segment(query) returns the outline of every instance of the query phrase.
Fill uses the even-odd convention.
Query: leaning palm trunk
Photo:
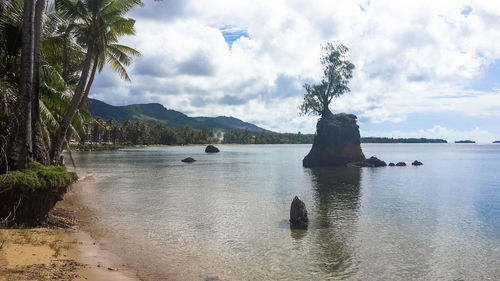
[[[87,79],[90,71],[90,68],[94,54],[93,53],[93,46],[92,42],[89,42],[86,56],[84,61],[82,70],[80,78],[71,101],[70,107],[68,111],[64,117],[60,125],[51,147],[50,153],[51,163],[57,164],[58,161],[63,148],[67,132],[72,120],[78,109],[81,101],[84,95],[84,90],[87,83]]]
[[[85,103],[88,97],[92,84],[94,80],[97,69],[98,63],[98,55],[96,55],[94,60],[91,73],[85,89],[84,95],[79,105],[79,109],[81,109]]]
[[[21,61],[21,67],[18,103],[17,123],[14,142],[10,152],[10,156],[14,169],[23,169],[31,159],[32,155],[32,133],[31,129],[32,99],[33,65],[34,35],[34,0],[24,0],[22,36]]]
[[[40,122],[40,106],[39,102],[40,74],[41,39],[42,31],[42,22],[45,5],[45,0],[37,0],[35,7],[34,24],[34,51],[33,64],[34,66],[33,71],[32,110],[32,126],[33,134],[32,138],[33,146],[33,156],[35,161],[45,164],[49,164],[49,157],[46,145],[43,138],[42,129]]]
[[[92,66],[92,70],[86,86],[84,94],[82,98],[78,107],[78,109],[82,109],[87,99],[97,70],[98,62],[98,56],[96,55]],[[68,144],[65,146],[69,148],[69,144],[67,142],[72,138],[73,132],[72,130],[67,130],[65,141]]]

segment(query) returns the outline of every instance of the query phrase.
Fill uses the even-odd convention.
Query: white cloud
[[[92,95],[114,104],[157,102],[192,115],[230,115],[279,131],[293,131],[314,132],[316,117],[300,117],[297,110],[303,94],[300,84],[318,80],[321,75],[320,55],[322,43],[335,40],[350,47],[349,57],[357,67],[351,85],[352,92],[335,101],[331,107],[336,111],[354,112],[370,122],[404,122],[409,114],[433,111],[453,111],[469,116],[487,116],[500,117],[500,100],[498,91],[480,92],[468,88],[480,75],[485,66],[500,58],[500,5],[495,1],[466,1],[462,0],[422,1],[379,0],[375,1],[285,1],[193,1],[150,2],[131,15],[137,18],[137,36],[124,39],[125,43],[138,49],[143,54],[130,69],[133,82],[129,84],[110,78],[108,73],[99,77]],[[219,27],[228,26],[248,31],[249,37],[240,37],[229,49]],[[470,14],[462,14],[464,7],[470,7]]]

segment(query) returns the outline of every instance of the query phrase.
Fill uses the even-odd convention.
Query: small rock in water
[[[221,151],[216,147],[212,145],[208,145],[205,150],[206,153],[216,153]]]
[[[300,200],[297,196],[295,196],[291,204],[290,213],[290,228],[295,229],[307,229],[308,224],[308,220],[307,211],[304,202]]]
[[[188,157],[180,161],[187,163],[192,163],[196,161],[196,160],[191,157]]]
[[[381,160],[376,157],[373,157],[373,156],[368,159],[367,159],[364,161],[370,164],[374,166],[372,167],[383,167],[387,166],[386,162]]]
[[[404,162],[399,162],[394,166],[406,166],[406,163]]]
[[[417,160],[416,160],[413,162],[412,163],[413,166],[418,166],[423,165],[423,163]]]
[[[348,166],[361,167],[383,167],[387,166],[386,162],[381,160],[373,156],[368,159],[363,160],[365,161],[360,161],[352,163],[349,163]]]
[[[389,165],[390,166],[392,167],[396,165],[392,162],[390,162]]]

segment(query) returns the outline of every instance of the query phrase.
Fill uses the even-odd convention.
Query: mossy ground
[[[64,166],[45,166],[36,162],[31,162],[26,169],[23,170],[10,172],[6,174],[0,175],[0,194],[4,192],[15,190],[24,192],[28,191],[47,190],[54,191],[67,186],[77,179],[77,175],[73,172],[68,172]]]
[[[77,175],[72,172],[68,172],[64,166],[45,166],[36,162],[31,162],[25,170],[13,171],[6,174],[0,175],[0,224],[7,225],[39,225],[45,221],[50,211],[54,206],[56,202],[61,200],[71,184],[77,179]]]

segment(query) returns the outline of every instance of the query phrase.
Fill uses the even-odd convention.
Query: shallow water
[[[303,168],[301,161],[310,149],[310,145],[268,145],[220,146],[221,153],[206,154],[203,147],[156,147],[105,152],[78,152],[73,155],[79,168],[94,174],[95,182],[86,184],[86,192],[82,192],[82,201],[96,214],[91,224],[95,225],[105,247],[123,257],[124,261],[136,268],[142,277],[153,280],[461,280],[500,280],[500,145],[412,144],[365,144],[362,149],[367,157],[374,155],[388,162],[421,160],[425,165],[419,167],[351,168]],[[291,200],[296,194],[306,203],[311,223],[308,231],[290,231],[287,222]],[[188,156],[198,159],[192,165],[179,161]]]

